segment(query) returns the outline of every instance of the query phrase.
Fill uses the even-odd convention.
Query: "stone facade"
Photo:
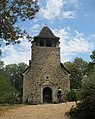
[[[28,102],[32,104],[47,103],[52,103],[57,102],[57,97],[58,87],[60,87],[62,91],[62,95],[61,98],[63,102],[66,95],[70,90],[70,86],[69,75],[70,75],[69,73],[60,61],[60,53],[59,42],[59,38],[55,36],[54,35],[51,30],[47,27],[44,27],[38,36],[34,37],[34,41],[32,43],[32,48],[31,46],[32,51],[32,55],[31,60],[27,69],[23,74],[23,102]]]

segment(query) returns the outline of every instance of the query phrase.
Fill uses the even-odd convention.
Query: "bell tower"
[[[45,25],[41,31],[38,36],[35,36],[33,41],[32,42],[32,52],[30,64],[29,69],[26,70],[23,75],[23,102],[27,101],[33,103],[33,104],[44,103],[50,103],[57,102],[57,95],[58,87],[61,87],[63,95],[69,92],[70,88],[69,73],[65,67],[64,67],[62,63],[60,63],[60,53],[59,40],[60,38],[54,35],[52,31],[47,27]],[[64,100],[64,96],[62,96],[62,100]]]
[[[48,27],[43,27],[43,28],[39,34],[39,35],[34,37],[34,40],[33,45],[43,47],[59,47],[59,40],[60,38],[55,36],[52,32]]]
[[[35,67],[39,66],[48,65],[46,64],[47,62],[49,66],[50,64],[53,65],[53,63],[57,63],[58,62],[59,64],[60,60],[60,55],[59,40],[60,38],[55,36],[49,28],[45,26],[44,28],[43,26],[43,28],[39,34],[39,35],[34,37],[34,41],[32,43],[32,53],[31,62],[34,61],[32,62],[36,62],[37,66]]]

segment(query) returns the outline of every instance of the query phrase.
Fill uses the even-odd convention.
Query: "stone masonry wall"
[[[59,86],[62,90],[62,100],[64,100],[65,95],[70,89],[70,84],[69,77],[68,73],[64,72],[61,67],[60,62],[60,48],[52,47],[43,47],[33,46],[32,49],[31,68],[27,74],[28,75],[24,74],[23,85],[23,102],[28,99],[31,103],[36,104],[41,103],[41,95],[43,87],[50,87],[52,90],[52,94],[53,100],[51,101],[56,102],[57,100],[57,91]],[[48,79],[46,78],[47,76],[48,78]]]

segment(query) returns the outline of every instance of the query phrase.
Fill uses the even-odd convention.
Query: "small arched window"
[[[40,46],[44,46],[44,41],[42,39],[40,42]]]
[[[47,40],[46,43],[46,47],[52,47],[52,44],[50,40]]]

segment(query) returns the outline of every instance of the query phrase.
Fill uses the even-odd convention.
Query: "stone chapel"
[[[39,36],[35,36],[32,42],[32,48],[31,46],[32,52],[31,59],[29,62],[29,66],[23,74],[23,103],[28,102],[32,104],[52,103],[56,103],[57,101],[57,97],[58,87],[60,87],[62,91],[62,93],[61,100],[64,101],[64,97],[65,99],[67,94],[70,90],[70,82],[69,78],[70,74],[69,72],[60,61],[60,53],[59,40],[60,38],[54,35],[52,31],[46,26],[44,26],[38,35]]]

